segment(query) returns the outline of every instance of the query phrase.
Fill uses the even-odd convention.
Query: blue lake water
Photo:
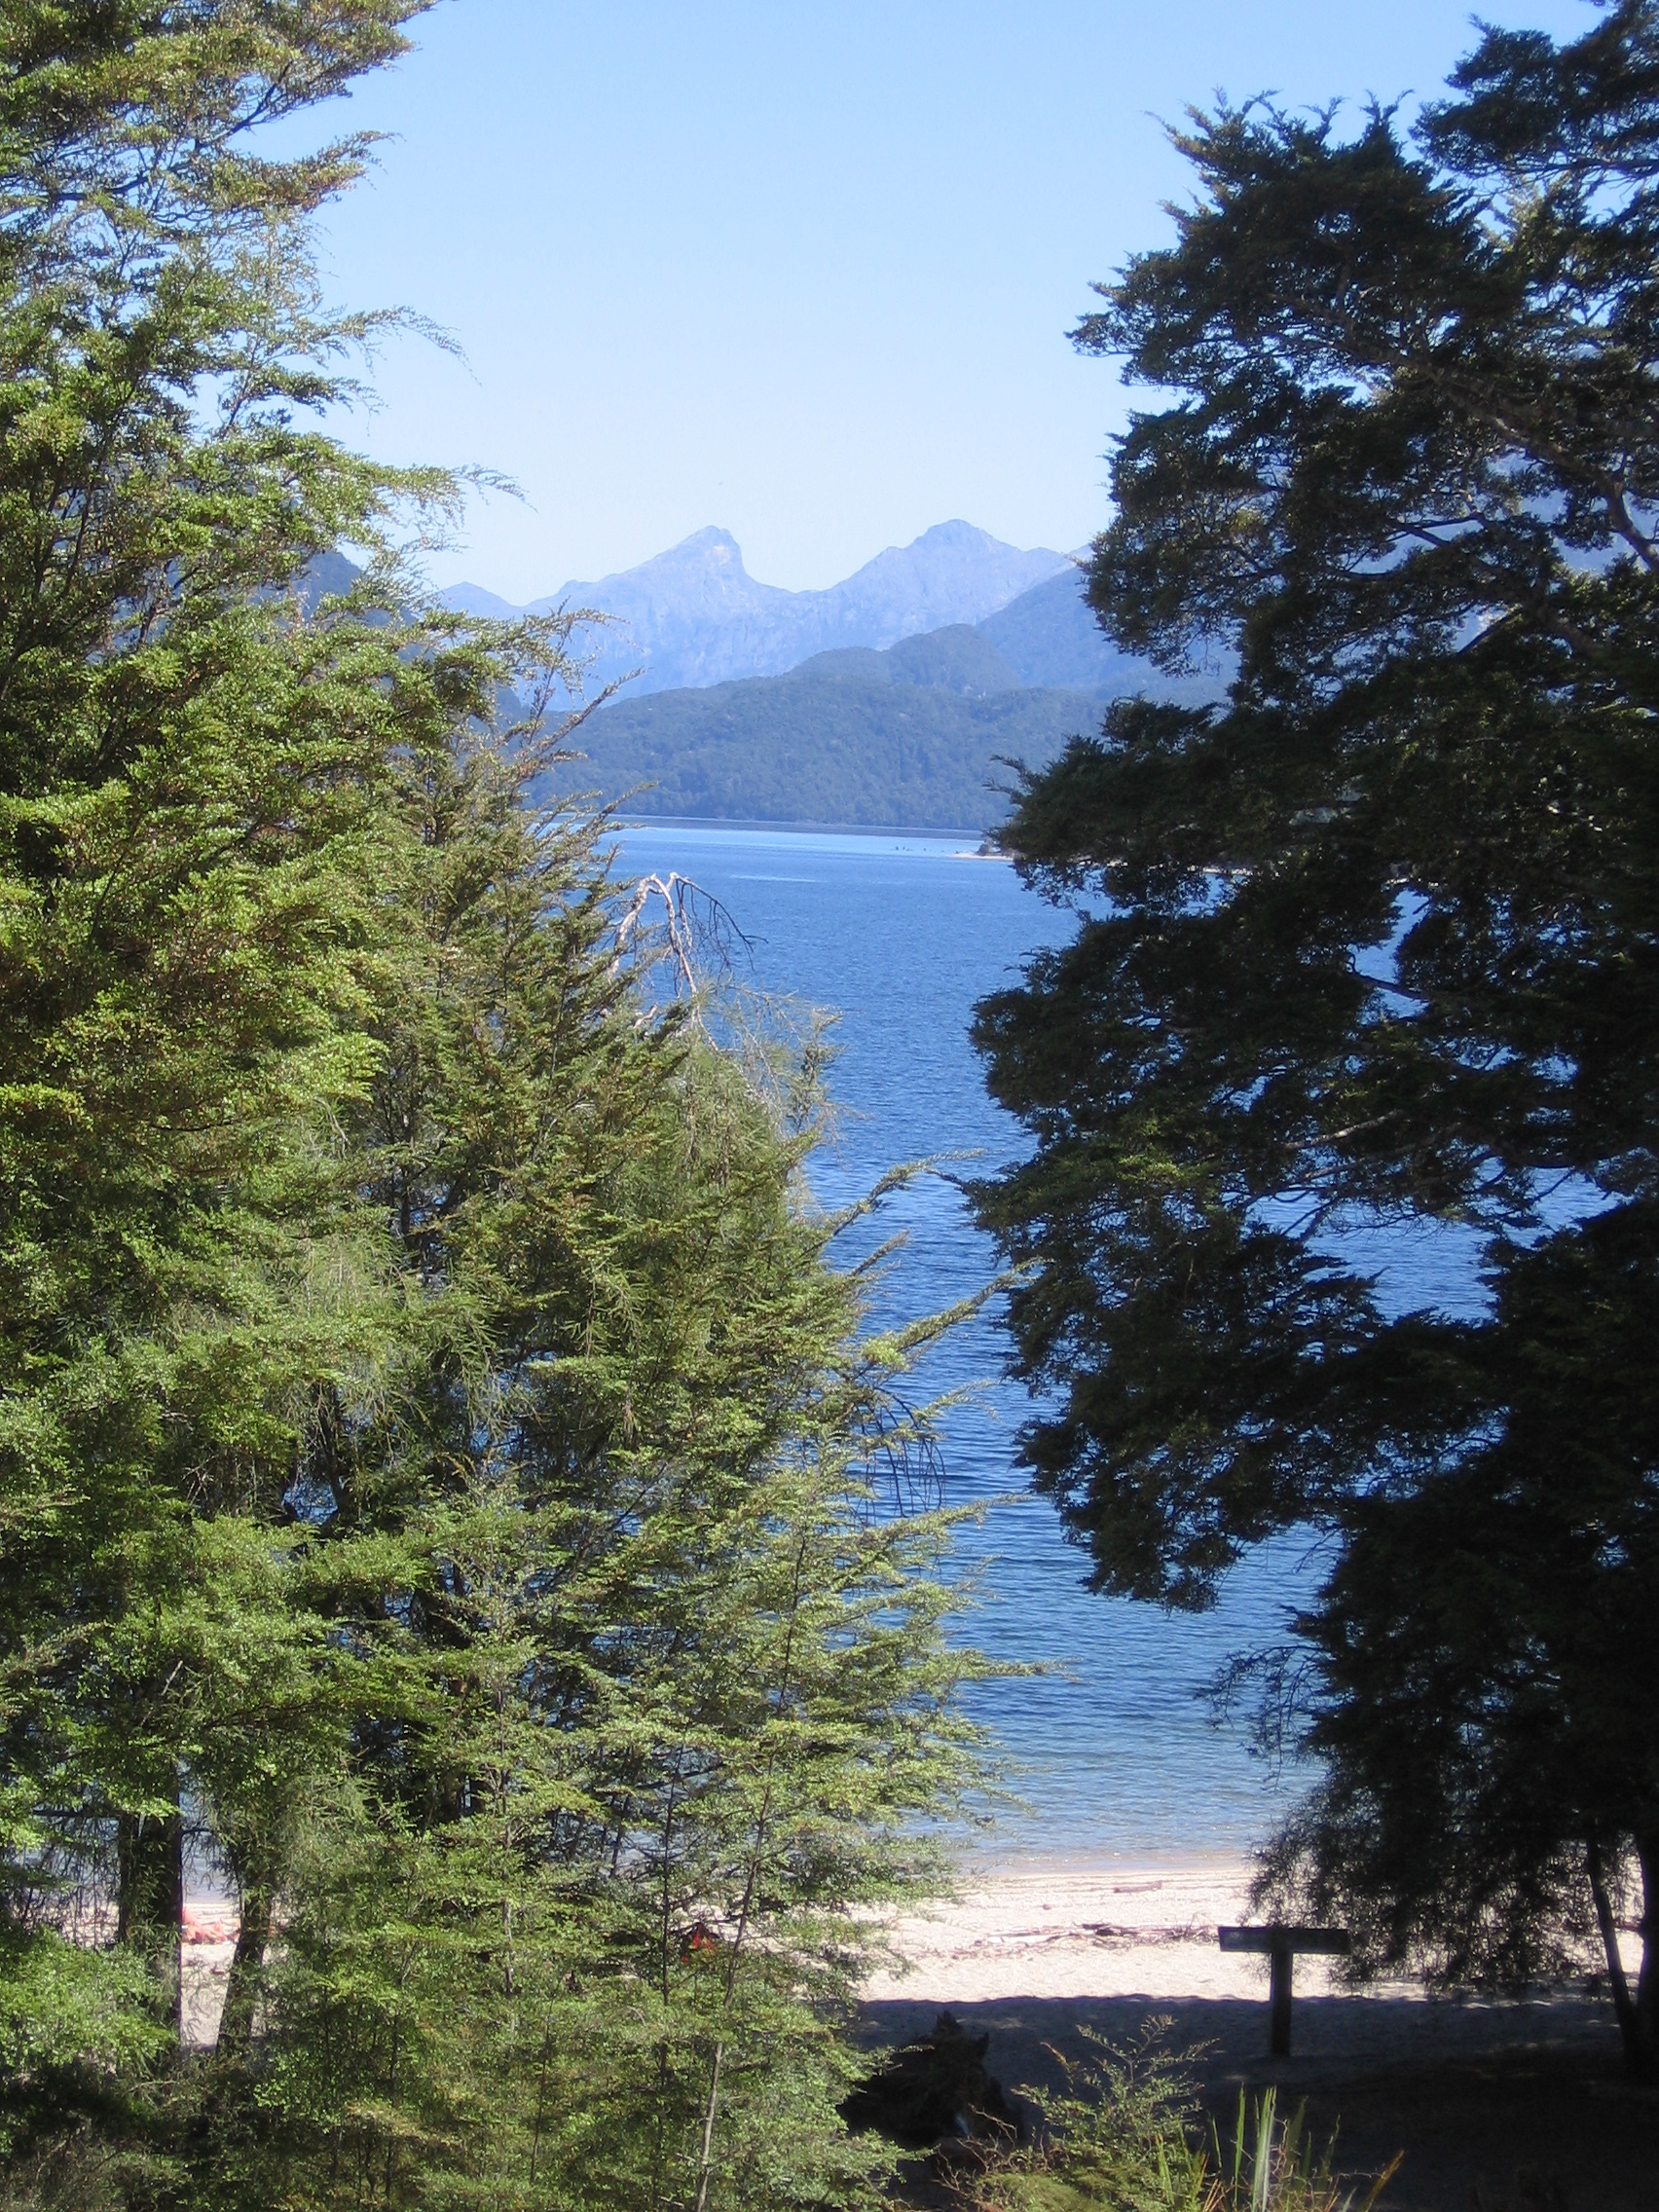
[[[958,1170],[975,1174],[1019,1155],[1022,1129],[988,1099],[967,1033],[974,1002],[1016,977],[1031,951],[1071,935],[1074,920],[1023,889],[1012,868],[942,840],[651,825],[622,832],[619,875],[679,870],[720,901],[754,947],[739,959],[740,979],[801,1004],[839,1011],[831,1087],[841,1117],[835,1146],[815,1158],[810,1176],[818,1198],[830,1206],[866,1192],[889,1166],[925,1156],[969,1155]],[[1052,1673],[980,1685],[973,1703],[1020,1768],[1014,1782],[1026,1810],[999,1814],[987,1850],[1132,1860],[1164,1854],[1238,1850],[1262,1839],[1294,1783],[1252,1755],[1239,1727],[1218,1725],[1203,1690],[1232,1652],[1279,1639],[1287,1613],[1314,1578],[1305,1546],[1284,1543],[1244,1564],[1227,1583],[1219,1608],[1195,1619],[1091,1595],[1083,1587],[1086,1566],[1046,1502],[1022,1493],[960,1534],[956,1556],[982,1578],[983,1600],[962,1633],[995,1658],[1044,1664]],[[942,1422],[948,1503],[999,1498],[1022,1489],[1014,1441],[1029,1401],[1004,1372],[1010,1345],[993,1304],[931,1351],[913,1381],[914,1396],[976,1388]],[[919,1316],[972,1294],[996,1272],[996,1247],[974,1227],[958,1189],[940,1175],[922,1178],[884,1203],[881,1228],[906,1237],[884,1278],[884,1318]]]

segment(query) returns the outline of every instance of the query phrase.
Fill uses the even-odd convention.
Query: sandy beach
[[[1386,2197],[1390,2212],[1467,2212],[1470,2206],[1564,2205],[1571,2212],[1648,2212],[1659,2199],[1655,2092],[1625,2089],[1610,2004],[1587,1987],[1539,1993],[1528,2000],[1430,2000],[1415,1981],[1344,1989],[1331,1960],[1298,1960],[1291,2058],[1268,2056],[1267,1961],[1219,1951],[1218,1926],[1251,1920],[1246,1861],[1198,1857],[1099,1865],[1063,1861],[970,1862],[955,1899],[891,1924],[897,1962],[868,1982],[863,2031],[871,2046],[900,2044],[928,2031],[941,2008],[988,2042],[987,2066],[1010,2090],[1058,2085],[1063,2060],[1087,2057],[1086,2031],[1129,2047],[1155,2023],[1161,2044],[1180,2057],[1200,2102],[1226,2128],[1238,2097],[1273,2084],[1292,2106],[1304,2103],[1319,2140],[1339,2140],[1349,2175],[1375,2173],[1401,2150],[1407,2159]]]
[[[1152,1992],[1170,1998],[1247,1998],[1267,1992],[1266,1960],[1220,1952],[1217,1927],[1250,1919],[1246,1896],[1252,1869],[1243,1859],[1220,1856],[1102,1865],[1063,1861],[971,1862],[964,1869],[959,1896],[923,1914],[902,1916],[893,1922],[890,1936],[901,1963],[872,1976],[866,1992],[873,2003],[894,1999],[958,2004],[1018,1996],[1038,1998],[1104,1997]],[[1322,1994],[1331,1986],[1329,1962],[1310,1958],[1298,1964],[1297,1990]]]
[[[1058,2084],[1063,2059],[1087,2057],[1086,2031],[1129,2047],[1155,2023],[1161,2043],[1181,2058],[1198,2096],[1225,2129],[1241,2091],[1253,2095],[1270,2083],[1306,2111],[1319,2141],[1337,2139],[1348,2174],[1375,2173],[1402,2149],[1407,2160],[1386,2197],[1390,2212],[1468,2212],[1468,2206],[1566,2205],[1569,2212],[1648,2212],[1659,2199],[1659,2095],[1621,2083],[1616,2030],[1606,1999],[1584,1988],[1543,1993],[1524,2002],[1428,2000],[1415,1982],[1344,1990],[1324,1958],[1298,1961],[1291,2059],[1269,2058],[1266,1961],[1219,1951],[1217,1927],[1248,1919],[1249,1863],[1235,1857],[1108,1862],[970,1861],[955,1899],[890,1924],[895,1962],[868,1981],[861,2033],[871,2046],[898,2045],[928,2031],[942,2008],[988,2041],[987,2065],[1012,2091]],[[234,1944],[235,1917],[224,1899],[196,1898],[187,1909],[183,1962],[187,2041],[207,2046],[216,2034]],[[1560,2179],[1558,2197],[1526,2194]]]
[[[1255,1998],[1265,1995],[1268,1973],[1263,1960],[1220,1953],[1217,1926],[1245,1919],[1249,1867],[1240,1859],[1216,1857],[1182,1862],[1101,1867],[1064,1862],[973,1862],[956,1898],[891,1923],[890,1937],[898,1957],[866,1984],[867,2001],[941,2006],[1006,1998],[1103,1998],[1155,1991],[1160,1998]],[[227,1899],[203,1897],[187,1907],[184,1957],[186,2035],[195,2044],[210,2044],[216,2034],[235,1939],[235,1913]],[[1297,1989],[1312,1995],[1330,1988],[1329,1962],[1309,1958],[1299,1966]]]
[[[867,2000],[961,2005],[1009,1998],[1267,1999],[1269,1966],[1265,1957],[1220,1951],[1218,1928],[1261,1919],[1248,1903],[1252,1864],[1240,1857],[1196,1855],[1189,1858],[1100,1863],[1055,1859],[975,1860],[963,1866],[957,1895],[922,1912],[897,1916],[888,1924],[894,1961],[869,1977]],[[1429,2003],[1417,1980],[1379,1980],[1357,1998],[1345,1985],[1337,1960],[1306,1955],[1295,1962],[1297,1997],[1346,1996],[1354,2002]],[[1626,1969],[1633,1978],[1640,1968],[1640,1936],[1628,1928],[1620,1938]]]

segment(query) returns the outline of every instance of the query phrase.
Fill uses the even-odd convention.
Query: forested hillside
[[[561,768],[553,783],[564,793],[586,793],[646,815],[982,832],[1006,816],[1011,760],[1041,769],[1073,738],[1096,731],[1107,699],[1143,690],[1162,700],[1198,701],[1217,695],[1221,680],[1206,668],[1175,677],[1109,643],[1085,601],[1081,576],[1069,568],[977,625],[954,624],[906,638],[883,650],[851,647],[818,653],[782,676],[635,695],[630,688],[583,724],[578,741],[583,757]]]
[[[870,672],[888,655],[852,652],[821,655],[790,675],[623,700],[586,720],[578,740],[585,757],[559,770],[562,787],[612,799],[638,793],[632,803],[648,815],[981,831],[1006,813],[1007,757],[1044,766],[1073,737],[1097,725],[1101,703],[1088,694],[1016,687],[966,692]]]

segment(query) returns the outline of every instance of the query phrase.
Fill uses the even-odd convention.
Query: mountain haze
[[[1069,559],[1007,547],[966,525],[947,524],[874,561],[830,592],[793,594],[755,582],[727,534],[708,530],[638,569],[521,610],[467,585],[442,595],[454,609],[505,619],[559,604],[631,607],[630,641],[644,631],[658,641],[653,672],[688,666],[700,681],[667,686],[637,679],[579,729],[579,756],[554,773],[557,790],[625,804],[636,815],[981,832],[1005,815],[1010,758],[1043,767],[1071,735],[1097,729],[1106,700],[1136,691],[1198,702],[1220,694],[1218,672],[1175,679],[1113,646],[1085,601],[1083,574]],[[302,596],[347,589],[357,571],[335,554],[313,563]],[[797,655],[783,672],[708,681],[708,670]],[[982,620],[933,621],[940,611],[999,601]],[[626,665],[624,642],[609,632],[598,674]],[[1034,586],[1003,597],[1033,566],[1045,571]],[[899,633],[880,647],[863,640]]]
[[[498,618],[569,608],[591,608],[611,617],[614,626],[594,636],[590,687],[638,671],[627,688],[630,695],[782,674],[827,648],[881,649],[914,634],[981,621],[1038,585],[1070,571],[1068,556],[1043,548],[1029,551],[1009,546],[962,520],[936,525],[907,547],[887,549],[843,581],[824,590],[795,592],[758,582],[747,573],[738,542],[723,529],[707,528],[639,567],[593,581],[574,581],[521,610],[473,585],[461,584],[438,595],[455,610]]]
[[[1083,596],[1083,577],[1069,565],[977,625],[955,623],[908,635],[884,649],[841,645],[812,654],[786,674],[623,696],[584,723],[576,740],[585,757],[560,769],[559,789],[626,802],[629,814],[979,832],[1005,817],[1011,758],[1041,768],[1073,734],[1097,731],[1106,699],[1137,691],[1197,702],[1218,694],[1218,677],[1173,678],[1115,648],[1101,632]]]

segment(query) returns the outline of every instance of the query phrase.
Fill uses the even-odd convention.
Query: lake
[[[654,824],[622,831],[616,871],[623,877],[679,870],[720,901],[753,947],[738,958],[739,979],[804,1004],[839,1011],[831,1089],[841,1117],[836,1142],[811,1164],[813,1190],[830,1206],[863,1193],[895,1162],[954,1154],[956,1172],[980,1173],[1020,1154],[1023,1130],[988,1099],[967,1031],[975,1000],[1015,978],[1031,951],[1070,936],[1073,920],[1024,889],[1008,864],[979,858],[949,840]],[[999,1659],[1042,1663],[1055,1673],[979,1686],[973,1704],[1021,1767],[1014,1783],[1028,1809],[999,1815],[987,1851],[1133,1861],[1165,1855],[1240,1850],[1264,1837],[1288,1788],[1251,1753],[1238,1729],[1217,1725],[1204,1689],[1234,1650],[1274,1640],[1312,1574],[1302,1543],[1272,1546],[1235,1571],[1215,1611],[1193,1619],[1088,1593],[1085,1555],[1064,1541],[1051,1506],[1023,1493],[961,1533],[959,1562],[982,1574],[985,1597],[961,1633]],[[978,1385],[974,1401],[950,1411],[943,1425],[947,1503],[1002,1498],[1022,1489],[1014,1441],[1029,1400],[1004,1374],[1010,1343],[993,1306],[936,1347],[913,1379],[915,1397]],[[996,1246],[974,1227],[960,1192],[941,1174],[921,1179],[883,1205],[881,1229],[906,1236],[885,1278],[883,1318],[921,1315],[973,1293],[996,1272]]]

